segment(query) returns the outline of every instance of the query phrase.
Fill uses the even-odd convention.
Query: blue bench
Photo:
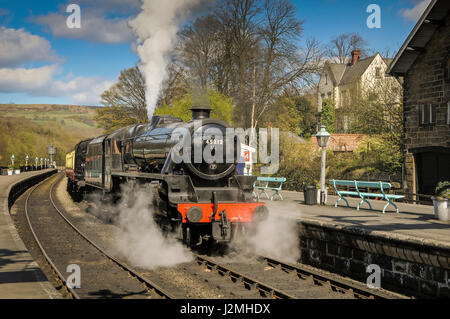
[[[335,204],[335,208],[340,200],[344,200],[349,208],[349,204],[345,197],[346,196],[353,196],[361,198],[361,200],[356,207],[358,211],[362,203],[366,202],[372,210],[372,206],[367,199],[370,198],[380,198],[386,200],[387,202],[383,209],[383,215],[386,209],[389,205],[393,205],[398,213],[398,208],[393,201],[395,199],[401,199],[405,196],[401,195],[386,194],[385,190],[389,189],[392,187],[390,183],[384,182],[353,181],[347,180],[330,180],[330,184],[333,185],[334,189],[336,193],[339,197]],[[370,188],[379,189],[381,193],[360,192],[359,188]],[[336,186],[341,186],[354,187],[356,191],[347,191],[339,190]]]
[[[282,187],[283,183],[287,180],[283,177],[257,177],[257,179],[254,183],[253,188],[254,186],[254,190],[253,195],[259,199],[262,194],[266,195],[267,199],[273,200],[274,196],[279,196],[280,199],[283,200],[283,198],[280,192],[281,192]],[[273,195],[269,198],[269,196],[266,191],[270,190],[274,191]],[[270,183],[276,183],[276,186],[270,186],[269,187]]]

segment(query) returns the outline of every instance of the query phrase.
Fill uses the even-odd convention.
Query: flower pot
[[[15,169],[14,172],[14,174],[20,174],[20,169]]]
[[[13,173],[14,171],[10,169],[8,169],[8,175],[13,175]]]
[[[449,200],[444,198],[445,199],[440,199],[433,197],[432,198],[434,206],[435,218],[440,220],[443,221],[449,222],[450,221],[450,217],[448,204]]]

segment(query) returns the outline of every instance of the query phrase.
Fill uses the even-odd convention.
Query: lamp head
[[[326,130],[325,125],[321,125],[321,129],[320,130],[316,135],[317,142],[320,148],[321,147],[327,148],[330,140],[330,136],[332,136]]]

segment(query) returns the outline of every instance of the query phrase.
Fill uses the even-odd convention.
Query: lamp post
[[[26,166],[28,166],[29,157],[30,156],[26,155],[25,160]]]
[[[15,156],[13,155],[11,155],[11,165],[14,166],[14,164]]]
[[[320,204],[322,205],[326,203],[325,182],[325,173],[326,153],[326,149],[328,146],[330,139],[330,135],[326,130],[325,125],[321,125],[321,127],[320,131],[316,134],[317,142],[320,148],[322,148],[321,163],[321,167],[320,188]]]

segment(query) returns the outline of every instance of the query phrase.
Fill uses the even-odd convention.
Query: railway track
[[[371,289],[362,283],[317,269],[306,265],[296,264],[289,264],[269,257],[261,256],[254,256],[253,261],[241,263],[216,261],[214,258],[196,254],[195,259],[199,266],[206,267],[212,271],[250,290],[253,290],[263,298],[289,299],[306,298],[331,298],[354,299],[402,299],[408,297],[382,289]]]
[[[69,219],[58,206],[53,195],[55,186],[59,180],[54,177],[35,186],[26,196],[25,211],[28,223],[35,240],[57,280],[58,286],[63,287],[71,298],[90,298],[94,297],[118,298],[122,297],[141,298],[204,298],[204,293],[194,294],[186,293],[186,290],[218,289],[221,295],[210,295],[214,298],[253,298],[274,299],[319,298],[359,299],[370,298],[403,298],[403,296],[380,289],[370,289],[364,284],[305,265],[284,263],[269,257],[253,256],[244,261],[237,261],[232,258],[215,257],[193,252],[194,261],[162,270],[172,272],[169,276],[161,276],[158,270],[149,271],[141,269],[133,269],[124,262],[111,256],[80,231]],[[82,266],[82,289],[73,289],[68,286],[62,271],[69,261],[60,259],[66,253],[59,248],[55,250],[55,238],[66,237],[68,233],[72,233],[72,241],[85,246],[75,249],[74,255],[80,250],[88,252],[82,257],[89,260]],[[177,275],[183,274],[187,278],[194,277],[198,279],[197,284],[191,283],[191,287],[186,286],[184,290],[172,285],[174,272]],[[109,272],[117,273],[113,277],[121,277],[117,282],[116,290],[122,290],[126,287],[130,287],[130,281],[133,281],[131,292],[125,293],[113,292],[107,278],[111,279]],[[86,272],[98,273],[95,280],[85,282]],[[42,225],[49,224],[50,217],[52,221],[52,233]],[[136,284],[144,285],[145,292],[136,289]],[[65,248],[71,245],[70,240],[59,245]],[[53,231],[65,232],[63,237]],[[98,291],[109,292],[99,296]],[[44,206],[48,213],[42,212]],[[39,239],[44,236],[43,244]],[[77,262],[84,262],[80,257]],[[98,259],[93,264],[91,259]],[[110,264],[107,269],[104,264]],[[114,267],[120,269],[113,271]],[[33,206],[33,212],[29,206]],[[203,281],[204,285],[198,284]],[[127,278],[123,278],[125,273]]]
[[[98,246],[69,221],[55,202],[53,196],[54,186],[59,182],[57,178],[53,177],[40,183],[31,189],[26,196],[25,203],[25,216],[34,240],[49,266],[58,279],[60,289],[64,288],[70,297],[75,299],[84,298],[124,298],[128,297],[141,298],[174,298],[171,294],[148,279],[143,277],[129,266],[111,256]],[[81,283],[81,288],[74,289],[68,284],[67,279],[63,274],[63,270],[69,264],[82,264]]]

